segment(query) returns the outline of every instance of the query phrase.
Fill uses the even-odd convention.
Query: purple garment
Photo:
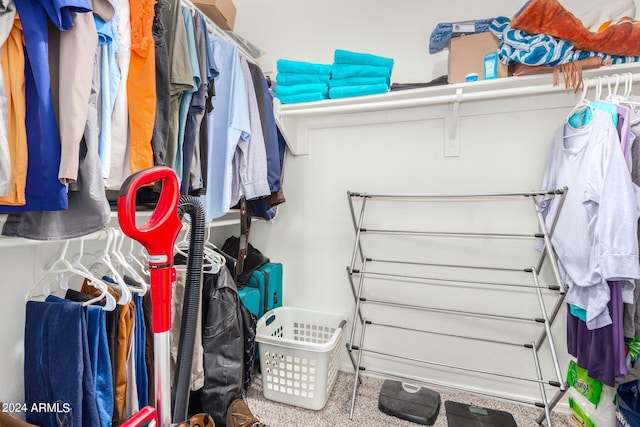
[[[611,294],[613,298],[610,302],[610,311],[615,318],[616,319],[613,324],[613,337],[614,341],[613,345],[614,349],[615,373],[616,377],[623,377],[627,375],[628,371],[626,363],[623,317],[624,311],[624,305],[622,299],[622,283],[616,281],[610,282],[611,290]]]
[[[616,105],[618,118],[617,131],[620,138],[623,155],[630,172],[632,169],[632,159],[631,152],[632,140],[630,128],[630,110],[627,106]]]
[[[567,345],[569,354],[577,358],[576,364],[587,371],[590,377],[598,380],[607,385],[615,387],[615,377],[624,377],[627,373],[625,357],[622,318],[623,305],[620,282],[609,282],[611,294],[608,306],[613,323],[605,327],[589,330],[584,321],[572,315],[567,304]]]

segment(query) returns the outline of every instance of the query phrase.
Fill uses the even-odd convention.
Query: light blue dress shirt
[[[219,75],[214,79],[215,91],[215,96],[213,100],[213,111],[207,115],[208,125],[208,149],[207,194],[201,197],[205,211],[207,222],[223,216],[230,210],[232,176],[233,172],[232,165],[234,154],[240,138],[250,140],[250,124],[247,89],[244,80],[237,48],[230,43],[213,36],[209,39],[214,53],[214,59]]]

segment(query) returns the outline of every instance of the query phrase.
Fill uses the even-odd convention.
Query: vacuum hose
[[[196,329],[197,325],[200,296],[200,288],[202,273],[204,243],[205,217],[204,210],[199,199],[193,196],[181,196],[178,205],[178,214],[181,219],[185,214],[189,214],[191,221],[189,252],[187,263],[184,297],[178,351],[172,391],[173,423],[184,422],[188,417],[188,412],[190,389],[190,381]]]

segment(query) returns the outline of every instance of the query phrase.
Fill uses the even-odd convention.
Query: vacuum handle
[[[180,195],[177,176],[171,168],[163,166],[157,166],[134,173],[125,180],[120,189],[118,200],[118,217],[121,229],[129,237],[137,241],[144,246],[149,255],[149,263],[152,268],[172,265],[173,246],[182,226],[178,216],[177,207]],[[157,205],[148,220],[142,225],[138,227],[136,223],[136,194],[141,188],[157,182],[162,181],[161,191]]]
[[[146,406],[138,412],[128,419],[121,424],[120,427],[135,427],[150,426],[152,422],[156,425],[158,421],[158,415],[156,410],[150,406]]]

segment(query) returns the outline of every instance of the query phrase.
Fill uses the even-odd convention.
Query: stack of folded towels
[[[392,59],[365,53],[360,53],[337,49],[334,54],[334,62],[331,68],[331,78],[329,81],[329,98],[333,99],[386,93],[390,88],[390,79],[394,60]]]
[[[282,104],[317,101],[329,98],[329,83],[331,72],[331,65],[279,59],[277,65],[276,85],[274,95]]]

